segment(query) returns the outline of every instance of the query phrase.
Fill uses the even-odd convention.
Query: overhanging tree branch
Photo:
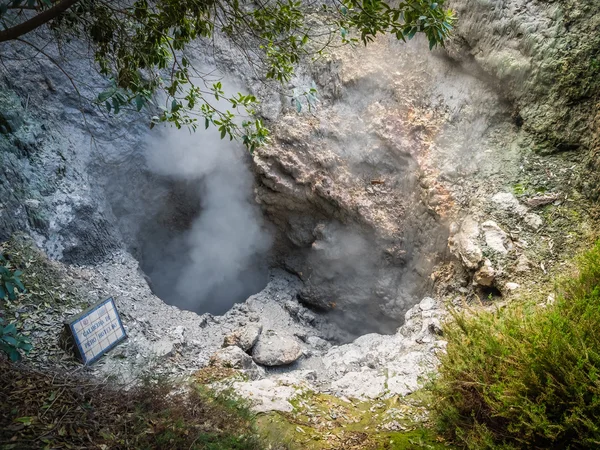
[[[1,31],[0,32],[0,42],[10,41],[18,38],[30,32],[53,19],[67,10],[72,6],[81,0],[62,0],[54,6],[19,24]]]

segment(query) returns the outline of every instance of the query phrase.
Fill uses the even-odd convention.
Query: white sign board
[[[75,317],[66,323],[73,337],[79,356],[83,363],[87,365],[92,364],[120,342],[126,338],[126,334],[113,299],[109,298],[92,306]]]

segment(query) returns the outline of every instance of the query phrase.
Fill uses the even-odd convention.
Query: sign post
[[[112,297],[93,305],[64,323],[65,327],[73,339],[75,346],[75,350],[79,359],[86,365],[91,365],[99,359],[106,353],[127,337],[113,299]]]

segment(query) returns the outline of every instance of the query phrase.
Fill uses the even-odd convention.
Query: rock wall
[[[449,48],[452,56],[461,61],[470,61],[490,76],[499,91],[514,103],[514,120],[537,137],[535,144],[538,150],[548,153],[581,149],[581,155],[588,160],[589,172],[579,180],[588,196],[598,198],[597,159],[596,154],[599,147],[598,102],[600,95],[600,3],[577,0],[558,0],[554,1],[526,0],[497,1],[493,0],[451,0],[450,5],[458,12],[459,22],[456,35]]]

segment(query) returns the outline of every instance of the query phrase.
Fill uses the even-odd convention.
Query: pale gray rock
[[[538,215],[534,213],[529,213],[525,215],[524,219],[525,223],[529,226],[534,230],[538,230],[542,227],[543,223],[543,219]]]
[[[316,336],[310,336],[306,339],[306,343],[311,346],[318,350],[326,350],[331,347],[331,344],[327,341],[323,339]]]
[[[262,330],[262,324],[253,322],[231,333],[225,337],[223,345],[224,347],[231,346],[237,346],[246,352],[252,349],[257,341]]]
[[[493,267],[491,262],[487,259],[486,259],[483,266],[475,272],[473,280],[475,284],[481,286],[488,287],[492,286],[495,279],[495,271]]]
[[[421,311],[428,311],[434,309],[436,305],[436,300],[430,297],[425,297],[418,305]]]
[[[216,366],[227,367],[237,369],[255,369],[256,366],[252,358],[247,354],[238,346],[230,346],[218,350],[210,359],[210,365]]]
[[[491,200],[497,207],[505,212],[521,216],[525,215],[527,212],[527,207],[521,204],[515,196],[511,193],[499,192],[493,196]]]
[[[477,242],[480,233],[478,221],[471,217],[466,217],[462,223],[459,232],[450,238],[449,243],[450,248],[456,256],[460,258],[465,267],[469,269],[476,269],[479,265],[483,257],[482,251]]]
[[[509,239],[507,234],[500,228],[496,222],[489,220],[482,224],[482,228],[484,232],[486,244],[494,251],[504,255],[507,254],[512,247],[512,244]]]
[[[507,282],[505,285],[505,289],[510,292],[510,291],[514,291],[520,288],[520,286],[518,283],[514,282]]]
[[[252,410],[257,413],[275,411],[289,412],[293,411],[293,405],[289,402],[304,391],[297,385],[301,384],[301,380],[284,376],[269,378],[248,382],[234,382],[232,386],[236,393],[242,397],[250,401]]]
[[[290,364],[298,359],[302,354],[302,347],[296,338],[283,332],[277,332],[271,329],[265,331],[259,336],[258,340],[253,349],[252,357],[256,363],[267,366],[277,366]]]
[[[364,369],[359,372],[349,372],[332,383],[332,388],[342,395],[349,397],[374,399],[379,397],[384,394],[385,390],[386,376],[379,371],[370,369]]]
[[[528,258],[524,255],[520,255],[517,262],[517,266],[516,266],[515,270],[520,273],[524,273],[529,272],[531,268],[531,264]]]

